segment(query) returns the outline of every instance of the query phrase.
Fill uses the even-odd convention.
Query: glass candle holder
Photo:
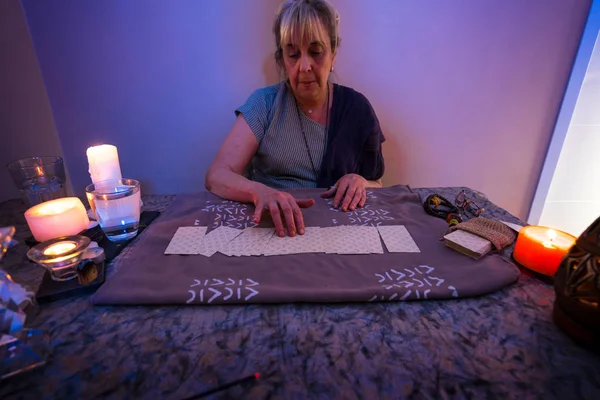
[[[91,184],[86,187],[86,196],[100,226],[108,239],[114,242],[122,242],[127,241],[135,237],[138,231],[141,207],[141,198],[140,185],[138,181],[131,179],[116,179]]]
[[[63,159],[57,156],[37,156],[18,160],[11,162],[7,166],[14,183],[20,191],[22,199],[29,207],[46,201],[64,197],[66,196],[66,178]]]
[[[91,240],[87,237],[80,235],[73,235],[54,239],[38,244],[30,249],[27,254],[29,259],[39,265],[47,269],[52,279],[56,281],[66,281],[78,277],[78,270],[81,265],[91,261],[95,263],[99,263],[104,261],[104,250],[98,247],[90,247]]]

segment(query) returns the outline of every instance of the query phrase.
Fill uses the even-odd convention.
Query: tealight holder
[[[80,284],[84,285],[89,281],[93,281],[98,272],[94,273],[95,268],[90,269],[86,267],[88,264],[97,265],[103,269],[105,257],[104,250],[97,246],[90,246],[91,242],[90,238],[80,235],[75,235],[53,239],[37,244],[28,251],[27,255],[30,260],[43,267],[47,270],[52,280],[59,282],[79,278]]]

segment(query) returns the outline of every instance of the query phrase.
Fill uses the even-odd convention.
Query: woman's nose
[[[311,70],[311,61],[310,57],[306,54],[302,54],[300,58],[300,71],[303,72],[307,72]]]

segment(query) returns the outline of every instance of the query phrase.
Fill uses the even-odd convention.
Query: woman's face
[[[288,43],[283,46],[283,56],[285,68],[287,72],[293,92],[300,101],[309,102],[314,102],[325,96],[329,74],[334,62],[335,56],[332,52],[329,44],[321,41],[298,40],[294,40],[294,43]],[[328,37],[325,32],[320,32],[321,34],[313,36],[324,38]]]

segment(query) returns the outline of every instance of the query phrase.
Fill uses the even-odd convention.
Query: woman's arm
[[[237,118],[232,128],[218,152],[212,164],[206,173],[205,182],[206,189],[220,197],[235,201],[246,202],[253,202],[254,196],[259,187],[264,185],[249,180],[243,176],[243,172],[255,154],[258,148],[258,141],[241,113]]]
[[[217,154],[215,159],[206,174],[205,183],[206,189],[220,197],[235,201],[253,203],[255,207],[254,222],[259,224],[263,211],[269,211],[271,215],[278,236],[285,236],[284,220],[288,235],[293,236],[297,233],[304,234],[304,225],[302,213],[299,208],[311,207],[314,203],[313,199],[296,200],[291,194],[278,191],[260,183],[248,180],[242,174],[258,149],[258,141],[242,114],[240,114]]]

